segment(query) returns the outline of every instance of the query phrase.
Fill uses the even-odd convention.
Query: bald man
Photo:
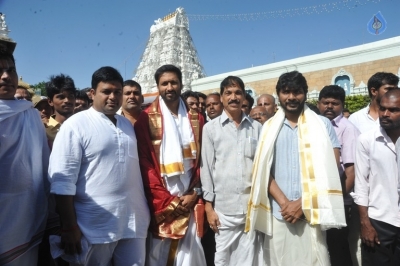
[[[250,117],[259,122],[263,125],[267,120],[273,116],[273,112],[272,114],[267,112],[266,108],[262,106],[257,106],[253,108],[250,113]]]
[[[257,106],[264,106],[267,112],[270,116],[271,117],[274,115],[277,108],[277,104],[275,103],[275,99],[272,95],[268,94],[261,94],[257,100]]]

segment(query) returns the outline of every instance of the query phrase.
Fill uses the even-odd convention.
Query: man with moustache
[[[268,113],[265,107],[261,106],[257,106],[253,108],[250,113],[250,117],[259,122],[263,125],[264,123],[274,115],[274,113]]]
[[[329,120],[314,113],[305,104],[308,87],[306,80],[297,70],[280,75],[276,88],[281,107],[274,116],[264,124],[254,160],[251,191],[245,229],[251,233],[258,231],[265,233],[264,252],[265,265],[330,265],[329,256],[326,245],[325,230],[332,227],[341,227],[346,226],[343,207],[343,198],[338,169],[340,144]]]
[[[245,96],[244,82],[237,76],[229,76],[221,82],[220,89],[224,110],[222,114],[205,125],[203,131],[203,138],[201,176],[202,187],[204,192],[205,210],[210,227],[215,233],[216,249],[214,265],[259,265],[262,261],[261,234],[244,234],[244,228],[251,184],[251,174],[254,155],[262,125],[249,117],[241,109]]]
[[[48,189],[47,174],[49,150],[47,143],[45,131],[38,112],[29,101],[19,101],[14,98],[18,82],[18,77],[12,53],[3,47],[5,41],[0,40],[0,170],[0,204],[1,208],[0,225],[0,265],[14,266],[27,265],[37,265],[38,251],[39,244],[42,240],[46,224],[47,210],[47,199]]]
[[[223,106],[220,98],[220,94],[216,92],[214,93],[212,93],[207,96],[205,104],[206,106],[207,116],[212,120],[222,114],[223,110]]]
[[[361,231],[361,239],[363,243],[362,256],[362,265],[400,265],[400,222],[399,199],[400,186],[399,183],[399,169],[396,160],[396,149],[395,145],[396,141],[398,147],[400,132],[400,89],[390,90],[380,98],[379,119],[380,126],[361,134],[357,141],[355,161],[355,191],[353,195],[354,200],[358,207],[360,215]]]
[[[133,80],[126,80],[123,84],[123,97],[121,110],[118,112],[123,116],[127,118],[131,123],[133,126],[138,119],[142,110],[141,105],[144,100],[142,93],[140,84]]]
[[[51,76],[49,81],[45,83],[45,88],[48,96],[48,100],[50,105],[54,110],[54,114],[50,117],[46,131],[47,136],[50,148],[52,149],[53,143],[56,136],[59,131],[61,126],[68,118],[74,114],[75,100],[77,91],[74,82],[71,77],[63,74],[55,76]]]
[[[397,88],[399,81],[399,77],[391,73],[383,72],[378,72],[369,78],[367,85],[369,94],[371,101],[369,105],[362,109],[354,113],[350,116],[349,121],[357,127],[361,133],[363,133],[379,126],[379,104],[380,100],[385,93],[390,90]]]
[[[65,122],[61,128],[54,143],[54,148],[50,157],[49,170],[49,178],[51,182],[51,191],[55,196],[57,207],[61,220],[61,246],[66,254],[76,255],[87,259],[78,265],[113,265],[117,266],[128,265],[144,265],[146,252],[145,247],[148,227],[150,218],[140,174],[135,132],[129,120],[115,113],[121,107],[123,79],[119,72],[111,67],[103,67],[94,72],[92,79],[92,86],[93,104],[91,108],[74,115]]]
[[[173,65],[164,65],[157,69],[154,75],[159,95],[151,105],[141,113],[138,120],[134,125],[138,141],[139,158],[143,181],[151,215],[151,224],[149,230],[147,257],[146,265],[173,265],[182,266],[197,265],[201,266],[206,264],[200,238],[202,234],[204,217],[196,216],[196,210],[204,205],[197,204],[199,197],[202,193],[199,175],[201,134],[204,121],[202,116],[195,110],[187,108],[181,96],[182,84],[182,74],[179,68]]]
[[[333,229],[327,230],[327,238],[328,250],[330,255],[331,265],[352,265],[352,257],[350,251],[350,246],[357,245],[357,240],[350,244],[348,238],[350,229],[359,231],[359,227],[350,227],[353,223],[359,221],[354,221],[350,224],[350,213],[352,208],[353,200],[349,193],[353,191],[355,175],[354,168],[356,141],[360,133],[356,127],[343,116],[343,110],[345,102],[345,92],[342,87],[335,85],[330,85],[325,87],[319,92],[318,108],[321,114],[330,120],[341,145],[340,156],[340,163],[339,174],[341,179],[344,196],[344,205],[346,222],[347,226],[340,229]]]
[[[265,108],[267,112],[269,117],[271,117],[274,115],[277,108],[277,104],[275,103],[275,99],[272,95],[268,94],[261,94],[257,100],[257,106],[261,106]]]

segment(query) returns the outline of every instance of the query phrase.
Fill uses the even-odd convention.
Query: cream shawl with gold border
[[[302,205],[303,211],[308,222],[312,225],[320,225],[322,230],[346,226],[343,199],[341,185],[337,166],[331,142],[325,125],[318,115],[305,106],[303,111],[298,120],[298,130],[300,167],[302,187]],[[275,141],[282,126],[285,118],[284,110],[280,109],[274,116],[264,124],[258,146],[256,152],[253,166],[252,183],[252,188],[248,207],[245,230],[246,232],[257,230],[272,236],[272,216],[270,202],[268,196],[268,186],[270,175],[270,171],[273,160]]]

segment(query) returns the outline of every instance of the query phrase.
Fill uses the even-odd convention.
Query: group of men
[[[0,50],[0,65],[0,201],[2,207],[0,253],[0,265],[36,265],[38,258],[39,244],[53,222],[59,226],[58,236],[50,236],[51,250],[71,265],[263,265],[355,265],[352,246],[358,239],[351,240],[351,234],[360,230],[363,245],[362,258],[363,265],[400,265],[399,169],[396,154],[400,147],[396,142],[400,134],[400,93],[397,76],[390,73],[377,73],[367,82],[372,102],[369,106],[351,115],[349,122],[342,114],[345,103],[345,92],[340,86],[326,86],[321,90],[318,105],[320,116],[305,105],[308,89],[306,78],[297,71],[281,74],[276,86],[280,106],[279,110],[272,95],[261,95],[257,101],[257,107],[251,108],[254,103],[246,94],[244,83],[239,77],[229,76],[221,82],[220,93],[212,93],[207,96],[189,92],[182,96],[182,72],[174,65],[163,65],[154,74],[159,96],[143,111],[141,107],[143,100],[140,85],[134,81],[124,81],[118,71],[111,67],[102,67],[93,73],[89,94],[93,105],[87,110],[74,113],[77,91],[72,79],[65,75],[52,76],[46,85],[48,99],[36,99],[35,106],[41,113],[34,109],[31,102],[14,98],[18,81],[13,54]],[[200,238],[208,235],[215,240],[215,252],[207,253],[207,246]],[[38,108],[46,100],[51,107],[52,115],[46,117],[50,111]]]

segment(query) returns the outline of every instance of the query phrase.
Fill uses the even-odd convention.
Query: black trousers
[[[352,266],[352,261],[349,244],[348,239],[349,231],[348,227],[344,227],[339,229],[331,229],[327,230],[327,244],[330,257],[331,265],[334,266]],[[350,218],[351,205],[344,205],[345,213],[346,223],[348,226]]]
[[[400,228],[386,223],[381,221],[375,220],[370,218],[370,222],[378,234],[378,238],[380,242],[380,245],[375,244],[374,248],[369,247],[362,243],[362,265],[375,266],[400,266]]]

